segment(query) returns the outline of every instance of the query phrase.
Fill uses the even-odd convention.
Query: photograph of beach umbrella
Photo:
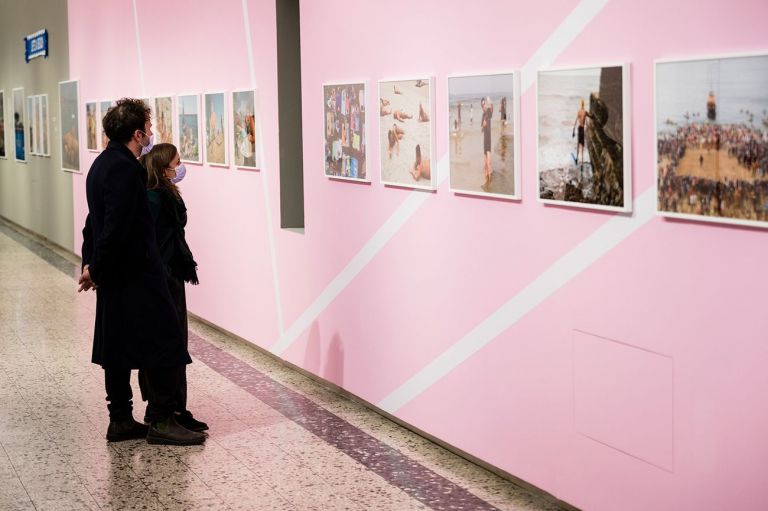
[[[656,62],[655,85],[655,108],[657,183],[657,211],[664,216],[724,223],[768,227],[768,55],[757,55]]]
[[[448,112],[450,189],[457,193],[509,199],[520,199],[519,101],[519,76],[514,73],[468,76],[452,76],[448,78]]]
[[[97,151],[97,102],[86,102],[86,123],[87,149],[90,151]]]
[[[225,115],[225,96],[223,92],[221,93],[209,93],[204,95],[205,121],[204,128],[206,149],[205,160],[207,164],[227,166],[226,135],[226,128],[228,125]]]
[[[365,106],[366,90],[366,83],[327,84],[323,85],[324,99],[324,142],[325,173],[326,177],[358,181],[369,181],[367,173],[366,144],[366,135],[367,131]]]
[[[164,96],[162,97],[156,97],[154,101],[154,116],[153,121],[155,137],[155,143],[174,143],[173,128],[173,101],[171,96]]]
[[[59,82],[60,120],[60,128],[62,148],[62,169],[66,171],[75,172],[80,172],[79,143],[79,116],[78,112],[79,96],[79,87],[77,81],[66,81]]]
[[[181,161],[192,163],[201,163],[200,138],[200,127],[199,94],[177,96],[177,102],[179,137],[179,150]]]
[[[255,112],[255,90],[237,91],[232,93],[233,154],[236,167],[250,169],[257,169],[258,161],[256,137],[257,138]]]
[[[433,108],[433,87],[431,77],[420,79],[379,81],[379,92],[380,122],[379,121],[381,174],[380,179],[383,184],[426,189],[435,189],[436,180],[431,165],[433,158],[433,124],[432,120]]]
[[[616,65],[539,71],[537,85],[537,161],[539,185],[539,200],[545,203],[611,211],[627,212],[632,210],[631,177],[631,153],[629,83],[629,65]]]
[[[24,88],[16,88],[12,90],[13,114],[14,140],[15,152],[15,160],[21,162],[26,162],[26,143],[24,103]]]

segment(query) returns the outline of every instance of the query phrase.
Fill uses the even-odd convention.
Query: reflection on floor
[[[15,231],[0,221],[0,510],[150,509],[347,510],[465,509],[554,510],[558,507],[452,454],[371,411],[324,388],[235,339],[194,321],[190,326],[190,351],[195,362],[189,367],[190,409],[211,427],[205,446],[187,447],[152,446],[141,440],[108,444],[104,438],[107,424],[102,369],[89,363],[96,295],[75,293],[76,264],[42,244]],[[142,418],[143,404],[139,404],[133,415]]]

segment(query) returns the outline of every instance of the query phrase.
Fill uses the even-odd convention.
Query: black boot
[[[207,424],[194,418],[191,412],[187,410],[180,412],[176,412],[175,417],[178,424],[190,430],[190,431],[201,432],[209,429]]]
[[[174,416],[161,421],[153,421],[149,427],[149,431],[146,436],[148,444],[177,445],[198,445],[203,443],[206,437],[203,433],[191,431],[178,424]]]
[[[126,418],[118,420],[111,420],[107,431],[106,438],[109,442],[115,442],[133,439],[146,438],[149,427],[136,421],[130,416]]]

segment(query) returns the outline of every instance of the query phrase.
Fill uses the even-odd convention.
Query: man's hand
[[[85,265],[85,266],[81,275],[78,282],[79,286],[78,292],[93,290],[97,288],[96,284],[92,280],[89,271],[89,265]]]

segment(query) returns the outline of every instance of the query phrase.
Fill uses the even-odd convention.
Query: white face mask
[[[152,136],[148,137],[149,141],[147,145],[142,145],[142,149],[139,157],[140,157],[150,152],[153,147],[154,143],[153,144],[154,138],[154,133]]]
[[[171,178],[170,180],[173,184],[177,184],[178,183],[184,179],[186,173],[186,169],[184,164],[183,163],[176,167],[176,173],[175,177]]]

